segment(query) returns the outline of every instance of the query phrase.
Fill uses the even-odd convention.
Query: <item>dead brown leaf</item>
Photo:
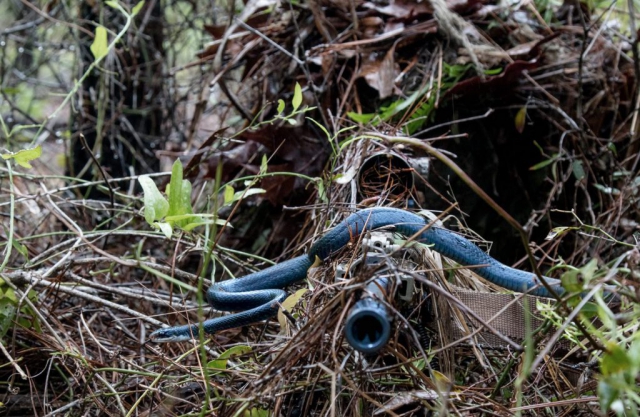
[[[368,61],[364,63],[360,71],[359,76],[364,78],[369,86],[370,86],[378,91],[380,100],[386,98],[392,95],[394,90],[396,77],[399,72],[399,68],[395,62],[394,56],[395,48],[390,48],[381,60]]]

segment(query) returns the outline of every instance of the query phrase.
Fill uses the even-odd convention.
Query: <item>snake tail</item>
[[[200,324],[194,324],[165,328],[154,331],[150,336],[152,340],[159,343],[166,342],[177,342],[189,340],[193,338],[198,339],[201,327],[205,334],[213,334],[219,331],[240,327],[273,317],[278,312],[278,304],[286,299],[287,293],[283,290],[279,289],[292,283],[304,279],[307,271],[312,263],[309,255],[303,255],[240,278],[225,281],[212,285],[207,292],[207,300],[213,308],[223,311],[239,311],[238,313],[209,319]]]

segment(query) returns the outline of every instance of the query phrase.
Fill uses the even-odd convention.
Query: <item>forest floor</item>
[[[174,1],[163,13],[174,36],[155,86],[167,96],[160,109],[162,129],[152,139],[138,130],[153,112],[120,109],[146,97],[145,93],[117,101],[102,95],[124,84],[128,46],[149,21],[153,5],[101,6],[124,17],[105,36],[109,41],[131,22],[120,43],[103,43],[92,22],[92,77],[58,76],[67,93],[37,83],[30,106],[21,97],[22,82],[50,76],[51,65],[30,75],[29,64],[9,47],[28,43],[27,31],[60,21],[75,34],[84,21],[66,14],[64,4],[29,11],[0,31],[2,58],[2,155],[0,204],[2,261],[0,275],[0,416],[106,415],[323,416],[530,415],[638,415],[640,360],[638,266],[640,127],[638,123],[640,61],[633,4],[530,1],[506,4],[480,0],[283,2],[250,0],[239,13],[216,21],[209,9]],[[506,265],[560,279],[566,293],[547,298],[508,292],[420,244],[402,249],[402,257],[381,260],[387,268],[417,286],[407,300],[391,296],[384,301],[393,318],[390,342],[373,356],[355,351],[344,337],[346,315],[379,271],[360,267],[368,254],[355,232],[348,248],[309,270],[307,280],[290,285],[277,318],[190,341],[156,344],[149,334],[162,327],[197,323],[220,314],[208,308],[204,294],[214,282],[239,277],[308,252],[313,243],[355,210],[376,205],[426,211],[430,222],[463,235]],[[97,117],[89,119],[100,140],[89,146],[73,118],[95,104]],[[178,45],[196,32],[205,40],[200,51]],[[61,42],[61,63],[74,62],[68,46],[76,37],[70,35]],[[132,136],[122,133],[135,117],[143,118]],[[79,158],[81,173],[70,175]]]

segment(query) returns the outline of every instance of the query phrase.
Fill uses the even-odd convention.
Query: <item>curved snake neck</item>
[[[518,292],[528,291],[532,295],[551,297],[550,293],[540,283],[534,274],[509,267],[494,259],[470,241],[449,230],[436,227],[431,227],[426,230],[427,223],[423,217],[400,209],[390,208],[370,208],[355,212],[327,233],[312,246],[308,254],[297,257],[243,277],[214,284],[207,292],[207,298],[210,305],[217,310],[241,312],[207,320],[204,323],[166,328],[155,331],[151,335],[152,340],[159,342],[169,342],[182,341],[197,338],[201,327],[206,334],[213,334],[221,330],[239,327],[270,318],[278,312],[278,304],[285,300],[287,294],[282,288],[297,281],[304,279],[316,256],[324,260],[366,231],[389,226],[393,227],[394,231],[407,237],[416,236],[416,241],[431,245],[433,250],[464,266],[483,265],[473,269],[477,274],[489,281],[506,289]],[[559,280],[544,277],[557,293],[563,293]]]

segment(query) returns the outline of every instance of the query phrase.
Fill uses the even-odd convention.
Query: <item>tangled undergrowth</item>
[[[530,2],[508,5],[484,1],[434,2],[247,2],[237,17],[216,7],[216,18],[196,6],[173,2],[164,16],[173,23],[171,65],[159,87],[158,62],[136,61],[165,53],[134,53],[138,43],[160,49],[159,34],[144,32],[158,16],[160,3],[84,6],[101,13],[122,13],[109,24],[109,40],[129,23],[143,35],[83,50],[83,77],[65,90],[70,101],[82,99],[83,107],[54,103],[54,108],[79,114],[65,140],[76,156],[66,169],[77,178],[55,171],[55,127],[64,122],[54,116],[41,123],[17,97],[25,79],[44,77],[23,62],[11,72],[3,69],[14,59],[10,46],[46,45],[37,29],[51,23],[44,15],[70,24],[75,12],[63,4],[21,14],[25,21],[2,31],[2,131],[6,164],[0,171],[3,254],[0,283],[0,413],[12,415],[423,416],[436,414],[487,415],[636,415],[639,402],[636,380],[640,371],[637,286],[638,176],[638,43],[623,35],[635,27],[635,16],[614,3]],[[338,280],[336,271],[359,258],[359,242],[311,270],[307,280],[288,289],[293,296],[282,304],[290,311],[274,320],[223,332],[200,341],[160,345],[148,341],[150,332],[165,325],[193,323],[210,316],[202,294],[212,281],[236,277],[298,255],[357,207],[379,205],[432,210],[431,219],[468,236],[503,262],[561,278],[568,292],[583,295],[558,301],[508,294],[418,244],[410,249],[412,262],[387,264],[392,271],[415,278],[417,290],[409,304],[387,300],[395,320],[391,340],[379,355],[365,356],[350,348],[343,335],[345,316],[376,270],[353,269],[353,280]],[[189,185],[180,200],[173,192],[166,201],[181,210],[148,216],[149,194],[138,187],[141,171],[155,168],[161,159],[182,159]],[[202,29],[213,38],[191,63],[177,64],[181,34]],[[21,157],[31,169],[13,163],[22,142],[43,145],[43,157]],[[149,79],[155,80],[154,89],[137,101],[119,95]],[[146,173],[162,192],[171,182],[171,173]],[[204,28],[176,23],[190,6]],[[171,140],[159,151],[159,125],[165,127]],[[157,116],[159,97],[165,97],[164,119]],[[605,297],[604,287],[618,296],[613,302]],[[44,82],[33,93],[41,101]],[[101,107],[102,98],[116,104]]]

